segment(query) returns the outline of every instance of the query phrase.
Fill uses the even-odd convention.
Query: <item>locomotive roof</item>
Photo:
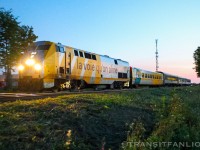
[[[74,50],[78,50],[86,52],[92,54],[98,55],[103,57],[108,58],[115,60],[117,60],[122,62],[129,63],[127,61],[119,59],[113,58],[107,55],[103,55],[95,53],[80,49],[69,46],[63,45],[61,43],[57,43],[49,41],[36,41],[38,42],[34,42],[37,46],[40,45],[46,44],[50,44],[54,43],[54,44],[63,46],[74,49]]]

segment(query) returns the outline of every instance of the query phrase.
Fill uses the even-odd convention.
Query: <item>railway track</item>
[[[8,102],[12,102],[18,100],[28,100],[39,99],[43,98],[52,97],[50,98],[64,95],[80,94],[84,94],[101,93],[114,93],[116,92],[131,91],[136,89],[116,89],[114,90],[100,90],[96,91],[92,90],[86,90],[74,91],[72,92],[66,91],[51,93],[46,92],[42,93],[0,93],[0,103]]]

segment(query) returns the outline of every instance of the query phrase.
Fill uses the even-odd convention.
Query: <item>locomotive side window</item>
[[[96,55],[92,55],[92,59],[95,60],[96,60]]]
[[[91,59],[91,54],[88,54],[88,59]]]
[[[75,50],[74,51],[75,56],[78,56],[78,52],[79,51]]]
[[[64,67],[60,67],[59,69],[59,73],[62,73],[63,75],[64,71]]]
[[[119,72],[118,74],[118,78],[123,78],[123,73]]]
[[[127,73],[123,73],[123,78],[127,78]]]
[[[91,59],[91,54],[85,52],[85,58]]]
[[[85,58],[88,58],[88,53],[85,52],[84,55],[85,53]]]
[[[114,60],[114,62],[117,66],[118,64],[117,60]]]
[[[84,57],[83,54],[83,52],[79,51],[79,53],[80,57]]]

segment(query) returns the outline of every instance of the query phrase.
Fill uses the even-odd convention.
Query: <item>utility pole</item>
[[[155,51],[156,57],[156,70],[157,72],[159,67],[158,64],[158,51],[157,47],[158,39],[155,40],[156,44],[156,53]]]

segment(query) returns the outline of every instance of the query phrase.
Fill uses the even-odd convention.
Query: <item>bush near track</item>
[[[200,86],[194,87],[160,88],[143,89],[130,92],[123,91],[123,92],[107,94],[88,94],[61,96],[54,98],[39,99],[39,100],[9,102],[0,104],[0,149],[60,149],[114,149],[150,149],[147,147],[131,147],[127,142],[143,142],[168,141],[173,142],[186,141],[190,142],[195,141],[199,142],[200,136]],[[171,147],[165,148],[162,149],[171,149]]]

